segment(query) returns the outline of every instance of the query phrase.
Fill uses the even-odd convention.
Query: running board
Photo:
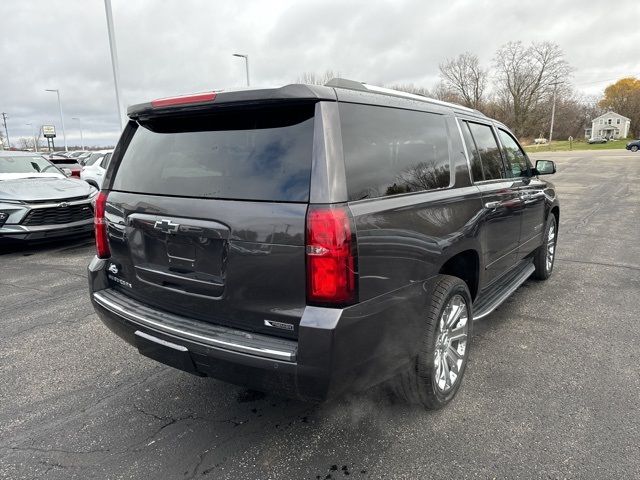
[[[475,321],[485,317],[491,313],[499,306],[516,290],[524,283],[535,270],[532,260],[530,259],[522,262],[516,267],[493,285],[490,286],[487,290],[482,292],[478,299],[474,302],[473,307],[474,312],[473,317]]]

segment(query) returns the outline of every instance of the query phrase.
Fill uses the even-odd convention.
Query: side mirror
[[[554,161],[544,160],[537,160],[535,168],[537,175],[547,175],[556,173],[556,167]]]

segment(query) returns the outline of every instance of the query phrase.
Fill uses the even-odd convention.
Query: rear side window
[[[107,152],[101,161],[100,165],[103,169],[107,169],[112,154]]]
[[[511,173],[512,178],[513,177],[527,176],[529,170],[529,166],[526,156],[514,138],[508,133],[498,128],[498,135],[502,144],[507,164],[508,169]]]
[[[469,127],[479,156],[481,160],[484,180],[488,180],[506,178],[501,155],[497,142],[491,127],[487,125],[468,122]]]
[[[485,179],[482,169],[482,162],[480,156],[470,132],[468,122],[461,122],[460,125],[463,137],[469,157],[471,165],[472,175],[473,181],[481,181]]]
[[[448,187],[451,183],[447,130],[444,117],[437,114],[391,108],[344,103],[340,105],[341,128],[346,171],[348,195],[350,200],[355,200]]]
[[[111,189],[137,193],[212,198],[301,202],[308,201],[312,157],[314,104],[243,109],[211,114],[192,115],[187,117],[157,117],[144,122],[137,127],[116,171]]]

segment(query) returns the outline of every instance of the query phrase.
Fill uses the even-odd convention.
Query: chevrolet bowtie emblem
[[[172,234],[177,232],[180,226],[180,225],[171,221],[167,219],[163,219],[155,222],[154,229],[161,231],[165,233]]]

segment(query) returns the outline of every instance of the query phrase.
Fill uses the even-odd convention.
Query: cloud
[[[132,104],[163,96],[217,88],[230,88],[244,85],[244,63],[231,53],[249,53],[252,82],[254,86],[273,86],[294,82],[302,72],[332,69],[348,77],[378,84],[414,83],[432,88],[438,78],[438,65],[443,59],[468,50],[478,54],[483,63],[489,65],[497,48],[508,40],[553,41],[561,46],[574,69],[573,82],[584,94],[598,94],[607,84],[625,75],[640,76],[640,61],[635,50],[640,43],[640,30],[632,23],[618,20],[638,12],[637,0],[618,0],[613,12],[610,5],[594,3],[587,8],[582,0],[557,0],[548,6],[532,0],[496,2],[482,1],[426,2],[418,0],[376,1],[294,0],[214,2],[203,0],[128,1],[112,0],[124,104]],[[44,92],[45,87],[61,89],[68,143],[79,143],[78,116],[82,119],[86,142],[99,145],[115,143],[119,132],[103,2],[80,0],[4,0],[2,22],[3,38],[0,49],[3,72],[0,76],[0,110],[8,113],[11,138],[30,135],[29,121],[37,125],[53,121],[59,132],[58,145],[63,142],[55,94]]]

